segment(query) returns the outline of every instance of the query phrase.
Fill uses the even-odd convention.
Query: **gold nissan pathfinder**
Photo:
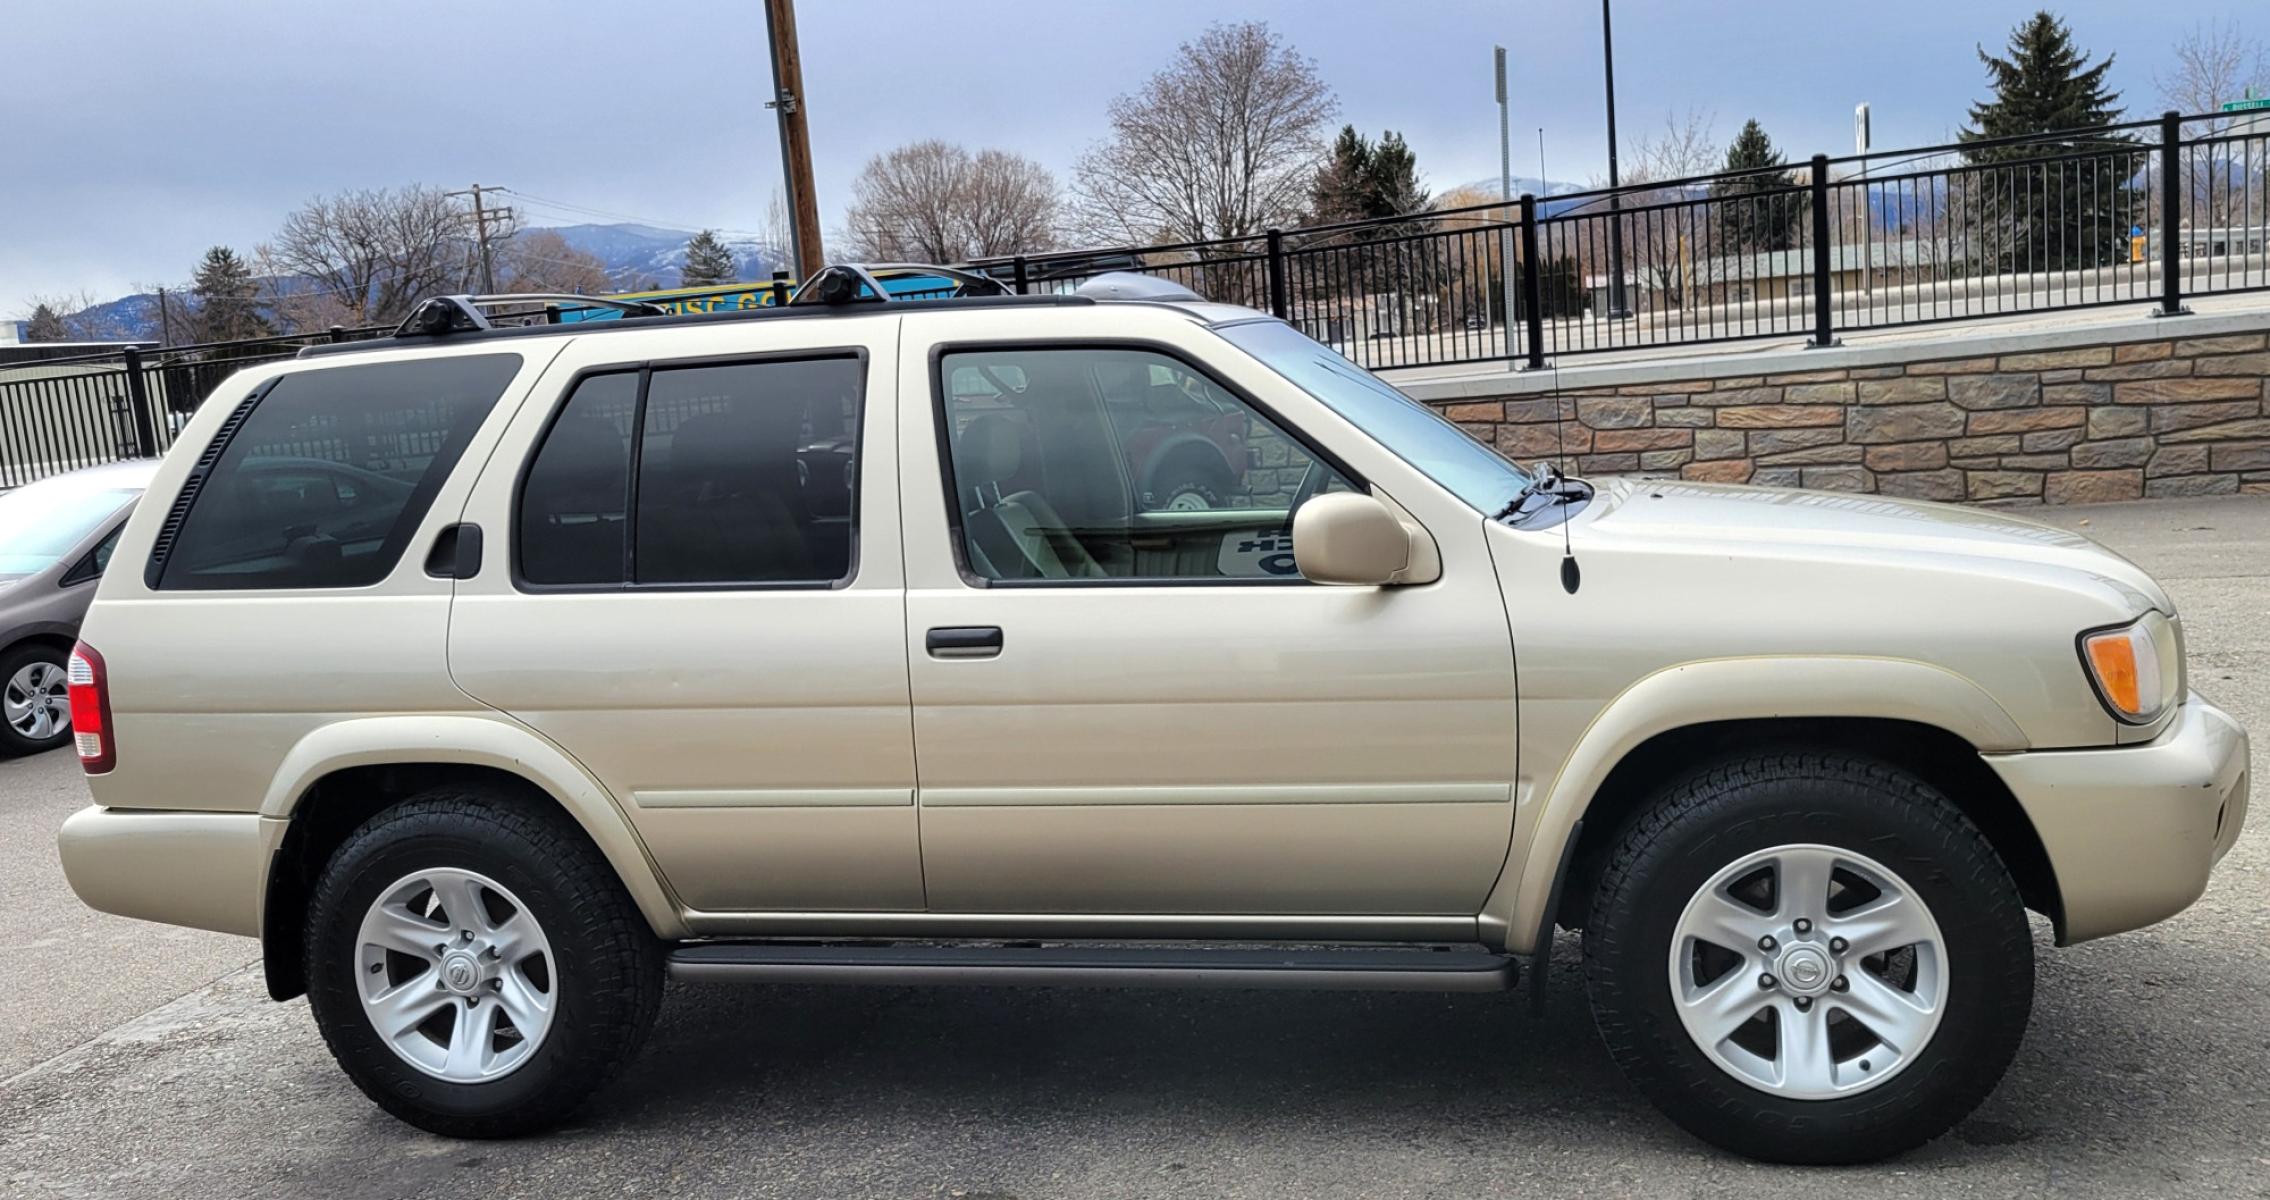
[[[95,798],[59,835],[69,882],[97,910],[261,938],[271,994],[303,995],[344,1073],[379,1106],[423,1130],[476,1138],[555,1125],[638,1052],[665,980],[1480,990],[1543,985],[1556,927],[1582,931],[1583,975],[1601,1036],[1638,1089],[1698,1137],[1764,1160],[1849,1163],[1903,1151],[1948,1130],[1998,1084],[2029,1021],[2038,912],[2062,945],[2138,928],[2184,910],[2240,834],[2248,793],[2245,731],[2187,687],[2181,623],[2166,593],[2132,563],[2078,536],[2005,514],[1876,498],[1524,471],[1286,322],[1137,275],[1102,276],[1072,295],[1008,296],[988,278],[939,269],[949,299],[890,301],[878,268],[833,266],[780,308],[676,317],[570,298],[595,319],[512,328],[488,297],[431,299],[390,339],[323,347],[236,374],[193,418],[125,526],[68,668],[72,731]]]

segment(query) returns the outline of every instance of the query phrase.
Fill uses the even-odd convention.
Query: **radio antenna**
[[[1560,385],[1558,355],[1554,354],[1551,363],[1550,400],[1554,407],[1556,431],[1555,504],[1564,506],[1568,503],[1566,423],[1569,412],[1562,408],[1563,400]],[[1573,595],[1581,585],[1581,571],[1573,555],[1569,516],[1565,513],[1559,525],[1563,531],[1564,555],[1560,567],[1560,578],[1565,591]],[[1538,188],[1549,196],[1550,190],[1546,168],[1544,131],[1540,126],[1537,130],[1539,167]],[[1542,272],[1545,266],[1541,262],[1530,264],[1530,270]]]

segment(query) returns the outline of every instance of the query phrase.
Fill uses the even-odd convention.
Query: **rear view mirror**
[[[1293,542],[1296,563],[1302,575],[1313,582],[1343,585],[1383,585],[1430,582],[1439,577],[1439,564],[1431,537],[1380,498],[1360,493],[1332,493],[1311,498],[1294,513]]]

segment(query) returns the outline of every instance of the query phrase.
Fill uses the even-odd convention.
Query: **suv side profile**
[[[1282,320],[1170,291],[884,303],[843,286],[826,304],[493,330],[458,298],[395,337],[245,370],[194,417],[125,527],[70,664],[73,729],[96,801],[63,827],[60,856],[79,896],[109,913],[260,937],[272,996],[303,994],[344,1072],[381,1108],[435,1133],[505,1137],[558,1123],[637,1053],[666,979],[1451,989],[1542,988],[1556,927],[1580,930],[1589,1003],[1619,1066],[1671,1119],[1707,1140],[1765,1160],[1849,1163],[1900,1152],[1948,1130],[1997,1085],[2029,1021],[2037,911],[2062,945],[2145,926],[2189,906],[2240,833],[2247,803],[2247,734],[2188,686],[2176,609],[2145,572],[2083,538],[2004,514],[1862,497],[1525,472]],[[1129,405],[1203,406],[1224,468],[1200,503],[1161,503]],[[320,493],[248,486],[283,466],[329,480]]]

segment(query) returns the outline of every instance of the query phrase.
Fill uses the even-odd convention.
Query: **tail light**
[[[92,775],[106,773],[114,768],[116,759],[105,662],[101,655],[82,641],[74,647],[67,664],[69,706],[76,750],[85,773]]]

